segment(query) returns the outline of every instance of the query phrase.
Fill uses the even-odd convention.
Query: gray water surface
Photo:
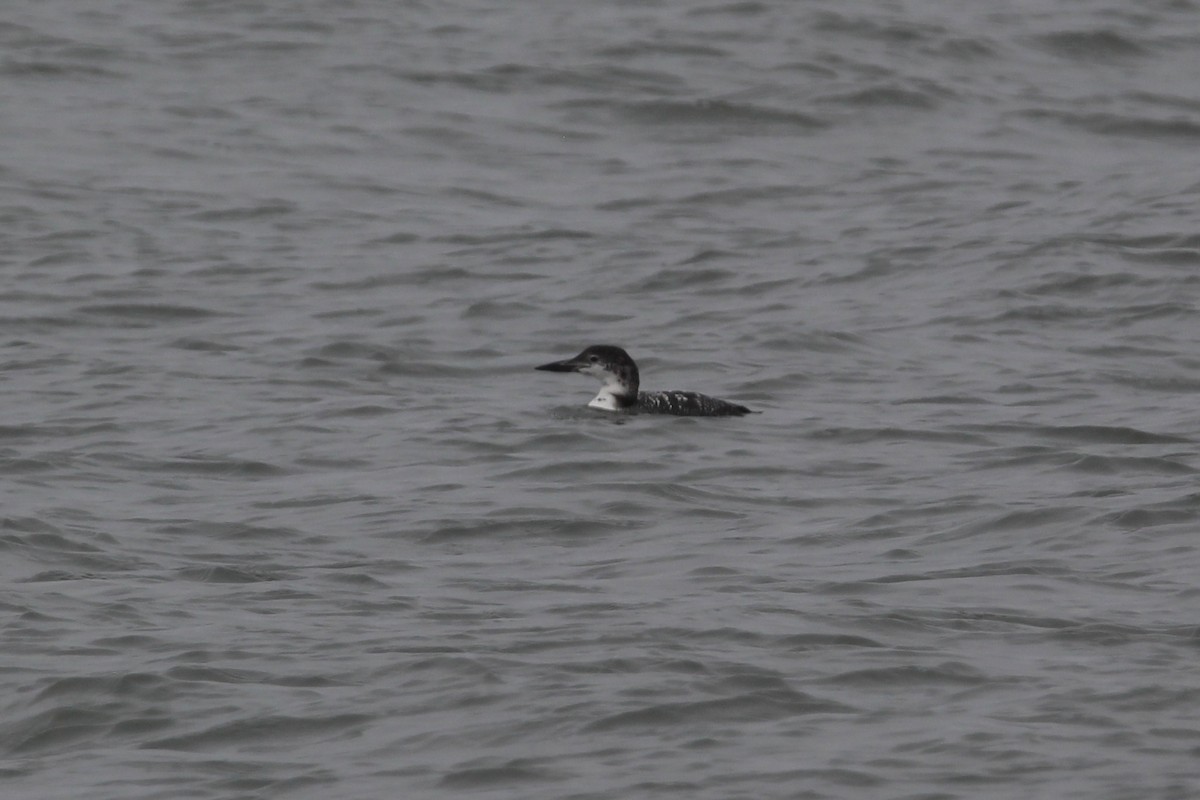
[[[0,14],[0,370],[0,611],[0,796],[22,800],[338,798],[964,798],[1176,799],[1200,796],[1200,456],[1200,11],[1194,3],[678,2],[127,2],[14,4]],[[763,412],[740,420],[607,415],[584,409],[595,383],[531,370],[594,343],[622,344],[639,360],[644,388],[702,390]]]

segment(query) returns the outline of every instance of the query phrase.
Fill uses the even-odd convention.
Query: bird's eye
[[[597,355],[592,355],[589,359],[591,363],[598,363],[599,359]]]

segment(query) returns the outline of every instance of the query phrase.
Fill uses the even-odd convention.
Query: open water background
[[[1200,9],[1195,2],[774,2],[767,0],[656,2],[13,0],[0,12],[0,520],[0,796],[22,800],[325,798],[1069,798],[1141,800],[1200,797]],[[619,418],[583,410],[594,384],[530,369],[594,343],[625,344],[640,361],[645,389],[698,389],[763,410],[745,419]]]

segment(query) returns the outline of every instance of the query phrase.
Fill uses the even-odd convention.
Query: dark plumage
[[[573,358],[538,366],[537,370],[560,372],[578,372],[596,377],[604,383],[598,395],[589,403],[590,407],[613,411],[625,410],[638,412],[687,416],[738,416],[754,412],[744,406],[694,392],[673,391],[657,392],[639,392],[640,378],[636,363],[622,348],[610,345],[592,345]]]

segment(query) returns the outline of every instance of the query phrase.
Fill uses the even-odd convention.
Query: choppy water
[[[470,797],[520,798],[1190,798],[1200,795],[1200,457],[1200,10],[1193,2],[1095,3],[469,2],[131,2],[10,4],[0,16],[0,228],[1,502],[0,796],[25,800]],[[582,409],[594,385],[530,368],[597,342],[625,344],[640,361],[645,388],[702,390],[763,410],[746,419],[615,418]]]

